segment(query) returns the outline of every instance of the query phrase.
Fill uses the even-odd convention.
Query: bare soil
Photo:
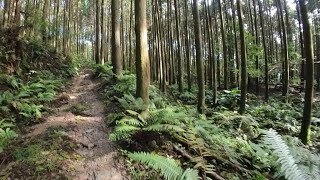
[[[124,160],[118,155],[117,151],[118,147],[108,139],[111,129],[106,126],[107,118],[106,104],[99,98],[99,90],[100,83],[92,78],[92,72],[89,70],[84,70],[77,76],[73,80],[72,84],[66,92],[62,93],[64,103],[59,107],[53,109],[53,113],[47,117],[45,122],[34,126],[30,128],[29,133],[25,135],[25,138],[31,138],[43,133],[50,127],[64,127],[66,129],[66,135],[74,141],[77,145],[76,152],[83,157],[78,160],[70,160],[66,170],[67,176],[73,179],[86,180],[121,180],[130,179],[127,175],[124,164]],[[85,104],[85,108],[82,113],[76,114],[72,111],[72,107],[75,107],[80,104]]]

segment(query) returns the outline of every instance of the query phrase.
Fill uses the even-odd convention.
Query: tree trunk
[[[190,92],[192,87],[191,70],[191,65],[190,48],[190,37],[189,32],[188,15],[188,4],[186,0],[185,3],[185,34],[185,45],[186,53],[187,69],[187,77],[188,89]]]
[[[241,84],[240,91],[241,89],[240,108],[239,113],[242,114],[245,112],[246,99],[247,89],[247,75],[246,50],[245,38],[244,29],[242,9],[240,0],[237,0],[237,7],[239,23],[240,36],[241,52]]]
[[[177,47],[178,53],[177,51],[178,63],[178,88],[180,93],[184,92],[183,91],[183,67],[181,48],[180,31],[180,26],[179,21],[180,15],[179,11],[178,0],[174,0],[175,14],[176,27],[177,39]]]
[[[287,30],[285,24],[285,22],[283,14],[283,10],[282,5],[280,0],[278,0],[278,5],[280,16],[280,21],[282,28],[282,32],[283,50],[284,61],[283,63],[284,67],[283,68],[284,73],[283,74],[283,90],[282,94],[283,96],[287,96],[288,95],[289,85],[289,58],[288,49],[287,34]],[[286,98],[287,100],[287,97]]]
[[[146,105],[149,101],[149,95],[150,73],[149,61],[148,52],[148,48],[147,27],[146,6],[146,0],[135,0],[135,15],[136,21],[135,25],[136,33],[136,72],[137,76],[136,85],[136,96],[142,98]]]
[[[223,50],[224,69],[224,89],[229,89],[229,76],[228,67],[227,50],[226,42],[225,31],[225,26],[223,14],[222,9],[221,0],[218,0],[219,9],[221,30],[221,34]]]
[[[112,21],[112,37],[111,41],[112,47],[112,58],[113,72],[118,78],[121,74],[122,66],[121,54],[121,50],[120,31],[120,11],[119,0],[113,0],[111,1]]]
[[[100,64],[101,63],[100,56],[100,27],[101,29],[100,24],[99,18],[100,14],[100,0],[96,0],[96,25],[95,29],[96,27],[95,36],[95,60],[96,64]]]
[[[299,0],[299,4],[300,8],[301,16],[303,27],[304,42],[306,59],[306,81],[305,98],[302,123],[301,129],[300,136],[301,141],[305,144],[310,144],[311,142],[310,136],[311,126],[311,119],[313,95],[314,75],[314,59],[313,43],[311,25],[305,0]]]
[[[259,11],[260,18],[260,22],[262,30],[262,40],[264,52],[265,66],[265,77],[264,81],[265,87],[265,101],[268,101],[269,97],[269,77],[268,58],[267,47],[266,43],[265,30],[264,18],[263,16],[262,5],[260,1],[258,1]]]
[[[197,0],[193,0],[193,14],[194,24],[195,38],[196,56],[197,72],[198,92],[198,103],[197,108],[199,113],[204,113],[205,103],[205,93],[204,76],[202,54],[202,42],[200,28],[200,20],[198,6],[198,2]]]

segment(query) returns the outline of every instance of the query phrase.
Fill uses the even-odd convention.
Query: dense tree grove
[[[53,62],[59,63],[59,68],[69,67],[77,59],[82,59],[80,64],[89,61],[90,66],[101,68],[102,73],[98,77],[107,80],[107,86],[117,86],[115,96],[127,111],[123,112],[125,119],[115,118],[116,128],[110,139],[118,141],[122,138],[116,133],[129,133],[122,136],[130,139],[137,131],[141,139],[145,138],[141,131],[166,132],[172,136],[165,138],[157,134],[151,134],[162,139],[176,138],[179,145],[173,145],[170,151],[176,151],[198,170],[180,169],[173,164],[177,172],[175,177],[168,170],[160,176],[170,179],[191,177],[193,173],[204,179],[230,179],[223,169],[232,169],[243,174],[242,179],[249,178],[244,175],[252,170],[248,164],[253,163],[254,159],[239,162],[228,155],[213,155],[201,148],[208,147],[215,150],[219,149],[214,142],[219,140],[212,138],[206,128],[216,123],[218,128],[229,127],[241,132],[248,121],[255,118],[268,118],[267,113],[262,116],[258,107],[267,106],[275,102],[302,114],[296,117],[294,122],[289,122],[288,117],[290,113],[286,111],[283,116],[273,115],[277,120],[268,125],[261,119],[254,127],[263,126],[261,133],[270,147],[276,149],[272,144],[271,139],[282,141],[273,130],[265,131],[270,128],[300,139],[302,143],[312,149],[319,148],[319,115],[318,111],[320,84],[320,0],[314,0],[93,0],[0,0],[0,66],[1,74],[0,78],[21,76],[21,83],[30,79],[22,74],[29,74],[38,69],[51,71],[56,68]],[[191,105],[196,107],[196,114],[192,122],[185,122],[186,117],[179,122],[171,124],[157,119],[177,111],[190,116],[191,110],[184,110]],[[9,108],[0,108],[0,138],[4,138],[1,118],[6,119],[10,110],[20,116],[27,113],[11,110],[19,106],[18,99],[8,103]],[[179,105],[181,109],[160,113],[156,109],[168,99]],[[143,160],[148,154],[128,154],[132,160],[145,163],[157,170],[164,170],[151,161]],[[261,140],[261,135],[244,138],[249,146]],[[14,92],[5,87],[0,89],[0,107],[7,101],[1,99],[6,92]],[[51,49],[41,51],[33,50],[29,52],[27,47],[35,45]],[[230,114],[220,116],[227,121],[216,120],[220,112],[226,111]],[[267,170],[276,171],[269,167],[260,167],[261,176]],[[169,160],[162,157],[154,157],[158,160],[170,164]],[[41,62],[37,57],[38,52],[48,61]],[[201,118],[212,118],[212,123],[208,120],[204,126]],[[110,81],[107,75],[109,64],[112,69]],[[286,123],[281,128],[277,123],[285,118]],[[46,56],[51,53],[58,54],[52,60]],[[299,172],[295,163],[290,170]],[[0,140],[0,154],[5,143]],[[180,119],[178,115],[167,118],[174,120]],[[198,138],[202,138],[204,144],[198,145]],[[196,148],[187,152],[183,147]],[[134,92],[129,88],[134,80]],[[157,101],[156,95],[161,96],[162,100]],[[231,118],[231,113],[236,113],[237,117]],[[121,83],[129,86],[121,89]],[[131,79],[129,74],[134,74],[135,79]],[[143,108],[138,108],[141,99]],[[267,112],[276,111],[281,110],[275,108]],[[231,147],[221,145],[224,150]],[[199,132],[192,135],[191,130]],[[22,99],[30,95],[21,95]],[[60,71],[52,73],[61,75]],[[124,125],[131,126],[125,130]]]

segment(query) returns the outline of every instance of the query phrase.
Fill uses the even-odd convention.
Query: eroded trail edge
[[[91,180],[95,179],[100,180],[120,180],[127,179],[123,161],[117,154],[117,148],[115,144],[108,140],[108,135],[111,130],[106,125],[106,116],[105,105],[99,97],[99,93],[98,90],[100,85],[99,81],[93,80],[91,70],[83,70],[78,76],[74,78],[72,84],[67,92],[62,95],[66,97],[67,102],[61,106],[54,109],[54,113],[47,117],[45,122],[32,127],[29,134],[26,135],[27,138],[31,138],[43,133],[50,127],[63,127],[64,129],[65,135],[72,139],[77,145],[76,152],[82,157],[77,160],[70,160],[64,169],[68,175],[74,179]]]

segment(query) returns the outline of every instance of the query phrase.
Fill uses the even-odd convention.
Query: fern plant
[[[99,64],[98,65],[94,65],[94,74],[99,77],[109,77],[107,76],[112,77],[114,75],[112,71],[112,66],[111,66],[107,64],[103,65]]]
[[[128,156],[131,160],[140,162],[141,163],[159,172],[162,177],[167,180],[196,180],[200,179],[198,175],[198,171],[193,169],[187,168],[189,169],[184,170],[176,163],[174,159],[168,157],[164,157],[153,153],[137,152],[135,153],[129,153]]]
[[[310,175],[310,173],[306,171],[306,169],[300,167],[297,163],[295,158],[290,151],[288,146],[286,143],[276,131],[272,129],[271,129],[267,131],[264,131],[263,142],[272,150],[274,155],[278,157],[277,163],[279,163],[280,167],[280,173],[283,174],[286,179],[291,180],[312,180],[316,178],[319,178],[320,176],[318,176]],[[319,175],[319,169],[312,173],[313,174],[315,174]]]
[[[20,115],[22,115],[22,117],[28,120],[35,121],[37,121],[42,115],[42,111],[44,107],[43,105],[39,105],[26,103],[21,102],[23,103],[18,102],[17,105],[17,110],[18,110]]]
[[[18,89],[20,87],[20,83],[19,79],[14,76],[12,76],[4,74],[0,74],[0,84],[4,84],[8,85],[13,88]]]
[[[16,98],[11,92],[7,91],[6,91],[0,94],[0,114],[5,115],[9,113],[11,111],[10,107],[12,103]]]
[[[141,111],[147,109],[147,108],[142,99],[140,98],[136,98],[131,94],[123,94],[125,95],[121,98],[115,97],[123,108],[125,109],[129,109],[135,111]]]
[[[184,119],[188,117],[188,115],[182,112],[174,111],[172,108],[168,107],[163,109],[151,111],[149,113],[149,117],[146,118],[142,116],[137,112],[130,110],[126,110],[126,116],[116,122],[115,130],[111,133],[109,138],[113,141],[117,141],[124,140],[130,141],[132,136],[137,133],[145,131],[146,132],[165,132],[173,134],[185,131],[182,127],[183,127],[183,123]]]
[[[113,89],[116,93],[125,94],[131,94],[135,93],[136,86],[135,81],[136,83],[136,76],[133,74],[125,74],[121,76],[117,83],[113,88]]]
[[[11,92],[7,91],[6,91],[0,94],[0,105],[7,105],[11,103],[15,98],[13,94]]]
[[[14,124],[6,119],[2,119],[1,121],[0,119],[0,153],[2,153],[4,148],[5,148],[10,141],[12,139],[18,136],[11,128],[14,127]]]

